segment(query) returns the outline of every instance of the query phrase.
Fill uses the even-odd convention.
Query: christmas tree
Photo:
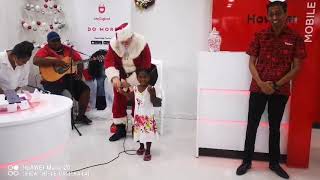
[[[46,36],[48,32],[53,31],[60,33],[66,29],[66,27],[64,15],[60,0],[25,0],[25,4],[23,8],[21,23],[21,27],[25,38],[26,39],[32,42],[39,47],[46,43]]]

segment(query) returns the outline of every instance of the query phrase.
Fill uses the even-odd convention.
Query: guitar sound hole
[[[59,66],[54,66],[55,73],[56,71],[58,74],[62,74],[66,72],[66,71],[70,68],[66,67],[67,68]]]

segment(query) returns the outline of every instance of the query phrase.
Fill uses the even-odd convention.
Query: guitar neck
[[[100,62],[104,60],[104,56],[100,56],[96,58],[97,59],[91,58],[79,61],[74,61],[73,64],[76,65],[84,63],[91,61],[95,61],[96,60]]]
[[[93,59],[87,59],[79,61],[74,61],[73,64],[76,65],[88,62],[92,60]]]

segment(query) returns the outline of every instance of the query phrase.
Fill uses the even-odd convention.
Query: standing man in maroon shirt
[[[257,129],[263,112],[268,102],[269,137],[269,168],[276,173],[280,177],[288,179],[289,175],[283,170],[279,164],[280,154],[280,125],[286,104],[290,94],[290,82],[299,71],[301,62],[306,56],[306,52],[304,42],[302,37],[292,30],[286,25],[287,15],[287,3],[282,1],[272,1],[267,6],[267,17],[272,26],[255,34],[255,37],[246,53],[250,56],[249,64],[249,68],[253,78],[251,84],[250,89],[249,110],[243,161],[236,171],[236,175],[244,175],[251,167],[251,163],[255,144]]]

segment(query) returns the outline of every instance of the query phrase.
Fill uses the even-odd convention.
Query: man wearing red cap
[[[132,32],[128,23],[124,23],[115,29],[116,33],[116,37],[111,40],[109,45],[109,49],[105,61],[105,72],[108,79],[112,82],[114,89],[114,100],[112,109],[113,117],[113,123],[117,126],[116,131],[109,139],[111,141],[116,141],[126,136],[126,129],[127,115],[126,111],[127,107],[127,101],[126,97],[118,92],[120,88],[128,85],[131,86],[138,85],[136,70],[141,69],[149,69],[151,66],[151,55],[149,47],[145,40],[143,36]]]
[[[83,123],[88,125],[92,123],[92,122],[85,114],[89,102],[90,94],[90,89],[82,80],[82,72],[83,65],[77,66],[77,73],[73,74],[66,74],[58,80],[54,81],[48,81],[44,78],[41,82],[45,90],[49,91],[53,94],[61,95],[64,90],[68,90],[72,95],[78,102],[79,110],[78,114],[75,120],[76,123]],[[81,57],[79,53],[75,51],[73,51],[71,47],[66,46],[61,43],[61,39],[59,34],[53,31],[48,33],[47,40],[48,44],[42,48],[38,50],[34,57],[34,65],[41,67],[68,67],[69,65],[63,61],[63,57],[71,57],[75,61],[81,61]]]

